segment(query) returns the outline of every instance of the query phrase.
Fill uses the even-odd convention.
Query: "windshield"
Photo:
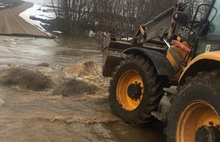
[[[211,22],[210,28],[211,28],[209,35],[214,36],[220,36],[220,25],[219,27],[220,23],[220,11],[219,13],[220,5],[220,1],[217,0],[214,5],[214,6],[216,9],[213,8],[211,13],[209,17],[209,21]],[[214,19],[212,18],[214,17]],[[212,20],[213,19],[213,22]]]

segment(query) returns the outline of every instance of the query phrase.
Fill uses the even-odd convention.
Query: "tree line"
[[[155,16],[169,8],[173,6],[176,2],[176,0],[50,0],[54,8],[57,17],[57,24],[59,25],[60,29],[64,34],[73,35],[85,34],[87,32],[91,30],[95,32],[108,32],[117,34],[121,36],[129,36],[134,34],[134,31],[136,31],[139,25],[145,23],[150,20]]]

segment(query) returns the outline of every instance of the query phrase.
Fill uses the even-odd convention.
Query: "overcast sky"
[[[50,0],[22,0],[24,1],[33,2],[31,3],[40,4],[49,4]]]

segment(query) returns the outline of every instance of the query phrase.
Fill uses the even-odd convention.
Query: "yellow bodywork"
[[[168,49],[167,52],[167,58],[171,64],[174,70],[175,74],[175,78],[179,78],[182,72],[182,70],[179,66],[175,59],[173,57],[170,52],[170,49]],[[176,46],[172,46],[171,48],[173,48],[179,55],[186,64],[187,64],[191,61],[191,57],[182,49],[181,48]]]
[[[184,70],[183,71],[179,78],[179,83],[187,77],[188,75],[192,74],[192,73],[189,72],[189,69],[196,67],[196,63],[201,62],[204,60],[209,60],[211,64],[212,61],[216,61],[219,62],[220,65],[220,51],[214,51],[212,52],[206,52],[202,54],[199,55],[190,62],[188,64]],[[203,66],[205,66],[208,64],[203,64]],[[215,69],[215,66],[213,66],[213,69]],[[188,74],[187,76],[185,75],[187,73]]]
[[[179,53],[180,58],[185,62],[186,66],[184,70],[179,66],[177,62],[171,54],[170,51],[170,49],[167,50],[166,58],[168,59],[172,66],[175,73],[175,75],[174,77],[180,81],[178,81],[179,83],[183,80],[188,76],[192,76],[196,75],[199,71],[204,71],[202,70],[196,69],[201,67],[199,66],[205,66],[210,63],[214,61],[217,62],[215,61],[219,62],[219,66],[220,64],[220,51],[218,51],[206,52],[199,55],[192,60],[192,59],[189,54],[190,53],[185,52],[182,48],[172,45],[172,47],[171,48],[175,50],[178,55]],[[207,61],[203,63],[205,64],[200,63],[200,65],[196,64],[199,62],[205,61],[203,60],[205,60]],[[190,48],[186,43],[182,43],[184,44],[188,47]],[[215,69],[215,67],[214,66],[209,69]]]

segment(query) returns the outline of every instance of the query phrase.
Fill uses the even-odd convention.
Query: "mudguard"
[[[197,75],[198,72],[205,71],[219,70],[220,68],[220,51],[214,51],[212,52],[206,52],[202,54],[199,55],[190,62],[184,70],[179,79],[179,84],[182,85],[184,84],[187,77],[190,76],[192,77]]]
[[[158,51],[154,50],[148,49],[137,47],[133,47],[129,48],[123,51],[123,53],[128,54],[141,55],[146,56],[151,60],[155,67],[158,74],[159,75],[164,75],[169,77],[173,77],[174,76],[174,72],[172,67],[170,63],[167,59],[166,56]]]

